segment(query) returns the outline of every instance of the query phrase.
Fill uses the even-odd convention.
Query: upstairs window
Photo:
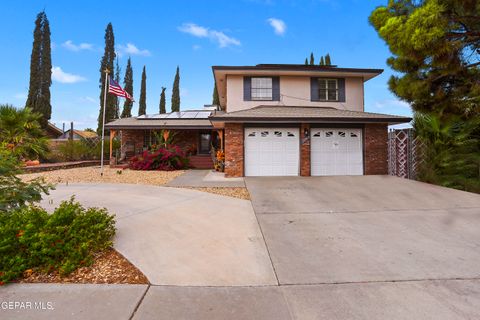
[[[318,79],[318,99],[321,101],[338,101],[339,99],[339,91],[338,80],[336,79]]]
[[[252,77],[251,80],[251,100],[263,100],[267,101],[269,100],[273,100],[273,82],[271,77]]]

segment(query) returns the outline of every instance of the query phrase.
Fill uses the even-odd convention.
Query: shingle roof
[[[116,120],[112,122],[107,123],[105,126],[106,129],[126,129],[130,128],[145,129],[152,129],[159,128],[172,129],[179,128],[192,129],[211,128],[212,125],[209,119],[164,119],[138,119],[135,117],[130,118],[125,118]]]
[[[210,119],[211,121],[226,122],[317,122],[355,122],[360,123],[371,122],[394,123],[404,123],[412,121],[409,117],[384,114],[345,110],[340,110],[335,108],[325,107],[280,106],[266,106],[262,105],[249,109],[214,115]]]
[[[384,69],[361,68],[346,68],[334,66],[307,65],[303,64],[259,64],[252,66],[212,66],[212,70],[269,70],[273,71],[284,70],[307,71],[315,71],[338,72],[349,72],[366,73],[370,73],[381,74]]]

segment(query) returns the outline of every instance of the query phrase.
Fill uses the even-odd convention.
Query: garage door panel
[[[362,129],[336,128],[316,128],[311,130],[311,173],[316,176],[331,175],[363,175],[363,170],[362,134]]]
[[[275,176],[298,175],[299,169],[299,130],[296,128],[245,128],[245,176]]]

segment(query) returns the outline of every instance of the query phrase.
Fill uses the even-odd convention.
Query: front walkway
[[[173,187],[245,187],[244,178],[225,178],[224,173],[218,172],[211,170],[188,170],[183,174],[166,184],[166,186]]]

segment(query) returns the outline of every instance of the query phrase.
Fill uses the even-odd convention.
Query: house
[[[45,131],[47,137],[51,139],[57,139],[58,137],[59,136],[63,134],[63,130],[59,128],[54,124],[50,122],[48,122]]]
[[[78,130],[74,129],[73,132],[73,140],[90,139],[96,138],[98,137],[97,133],[92,131]],[[58,139],[69,139],[70,137],[70,132],[71,130],[69,129],[59,136],[58,135]]]
[[[208,156],[211,144],[225,149],[225,172],[227,177],[252,176],[291,176],[356,175],[387,174],[387,125],[409,122],[411,118],[400,116],[364,112],[364,83],[382,73],[381,69],[340,68],[335,66],[322,66],[279,64],[261,64],[253,66],[212,66],[220,100],[219,110],[198,110],[121,119],[108,123],[105,127],[121,134],[122,153],[136,154],[149,146],[153,132],[164,128],[178,132],[179,144],[184,146],[192,145],[195,156]]]

